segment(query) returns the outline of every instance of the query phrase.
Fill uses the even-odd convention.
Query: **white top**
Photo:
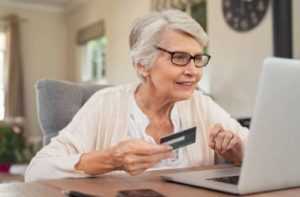
[[[134,98],[130,115],[129,129],[128,134],[128,139],[138,138],[148,142],[155,143],[156,143],[154,139],[146,133],[146,127],[147,127],[149,123],[149,119],[148,118],[142,111],[139,107]],[[187,167],[190,166],[186,148],[184,148],[186,147],[175,150],[174,149],[175,156],[174,158],[170,158],[163,160],[156,165],[152,168],[151,168],[147,170],[152,170],[181,168]],[[176,104],[172,108],[170,117],[174,128],[174,133],[180,131],[180,121],[178,111]]]

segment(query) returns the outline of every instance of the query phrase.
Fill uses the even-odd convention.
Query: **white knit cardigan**
[[[54,179],[72,177],[83,177],[89,176],[74,169],[75,164],[79,161],[81,154],[84,153],[102,150],[113,146],[122,141],[127,139],[131,108],[134,97],[134,92],[139,84],[129,84],[125,85],[108,88],[99,91],[94,94],[79,111],[65,128],[60,131],[57,137],[52,138],[50,144],[42,148],[32,160],[25,174],[25,181],[31,181],[45,179]],[[189,128],[193,126],[197,126],[196,143],[187,147],[188,157],[192,166],[208,166],[214,164],[214,151],[208,147],[208,140],[209,132],[215,123],[221,123],[225,129],[237,132],[244,142],[248,133],[248,129],[241,127],[239,123],[233,119],[219,106],[210,98],[199,91],[195,91],[193,95],[190,99],[182,101],[176,103],[179,112],[181,129]]]

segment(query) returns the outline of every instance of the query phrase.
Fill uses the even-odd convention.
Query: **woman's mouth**
[[[183,86],[190,87],[195,83],[191,82],[176,82],[176,84]]]

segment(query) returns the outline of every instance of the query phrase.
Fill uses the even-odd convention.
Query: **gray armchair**
[[[56,136],[60,130],[64,128],[71,120],[75,114],[83,105],[90,97],[93,94],[98,90],[107,87],[106,85],[90,84],[80,85],[73,83],[65,81],[54,79],[44,79],[37,81],[35,86],[37,98],[37,111],[39,123],[41,129],[43,133],[43,145],[47,145],[50,141],[52,137]]]

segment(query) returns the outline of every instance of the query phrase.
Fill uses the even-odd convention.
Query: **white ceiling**
[[[14,3],[32,4],[36,4],[37,6],[37,4],[41,5],[52,6],[64,7],[64,6],[74,0],[9,0],[9,2]],[[7,0],[3,1],[3,2],[7,2],[5,1]],[[1,3],[2,0],[0,0]]]
[[[16,5],[31,6],[39,6],[48,7],[52,8],[65,9],[72,6],[72,5],[84,3],[89,0],[0,0],[0,4],[3,3],[12,5]]]

